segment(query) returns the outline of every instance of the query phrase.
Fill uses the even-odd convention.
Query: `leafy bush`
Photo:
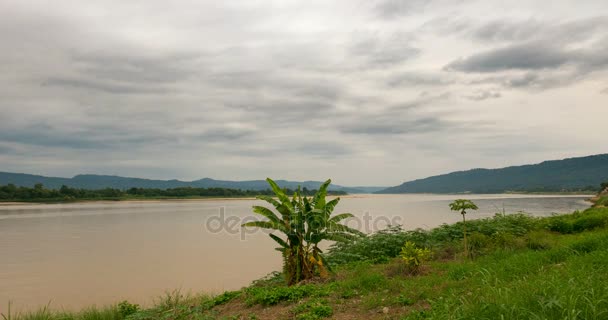
[[[325,296],[329,294],[327,290],[317,286],[308,284],[310,285],[299,285],[288,287],[251,287],[246,290],[247,298],[246,300],[248,305],[259,304],[266,306],[274,305],[280,302],[287,301],[297,301],[303,298]]]
[[[211,299],[209,299],[205,301],[201,304],[202,309],[204,310],[208,310],[214,307],[219,305],[224,304],[239,296],[242,293],[239,291],[227,291]]]
[[[528,248],[535,250],[543,250],[552,248],[552,243],[550,240],[550,236],[547,232],[542,230],[533,231],[526,235],[526,243]]]
[[[493,244],[496,248],[505,249],[512,249],[521,248],[525,246],[524,240],[520,237],[504,231],[499,231],[495,233],[491,236]]]
[[[502,214],[498,213],[493,217],[467,221],[467,229],[470,233],[475,232],[491,237],[497,233],[505,233],[517,236],[521,236],[527,233],[531,230],[539,229],[541,225],[540,219],[523,213],[511,214]],[[445,224],[432,230],[431,235],[434,241],[441,242],[462,239],[462,221],[451,225]]]
[[[605,197],[601,197],[595,202],[595,206],[597,207],[599,206],[608,207],[608,196],[603,196]]]
[[[568,234],[573,232],[573,225],[571,221],[569,221],[569,219],[565,217],[558,216],[556,217],[552,217],[552,218],[548,220],[547,227],[548,230],[561,233],[562,234]]]
[[[604,227],[608,224],[608,211],[604,208],[591,208],[581,212],[574,212],[573,214],[569,215],[554,216],[547,219],[547,229],[553,231],[558,232],[563,234],[576,233],[588,230]]]
[[[139,309],[139,305],[137,304],[132,304],[125,300],[118,304],[118,310],[121,316],[124,318],[135,313],[140,310]]]
[[[399,256],[402,247],[405,242],[409,241],[419,246],[429,247],[431,243],[431,239],[428,231],[420,229],[409,231],[405,231],[399,226],[390,226],[386,229],[382,230],[363,238],[347,243],[338,243],[331,246],[328,255],[328,260],[334,264],[343,264],[358,261],[369,261],[373,263],[385,263],[390,259]]]
[[[411,274],[415,274],[419,272],[420,267],[422,263],[430,259],[431,251],[427,248],[418,248],[412,241],[407,241],[402,248],[400,255],[403,261],[407,271]]]
[[[335,244],[331,246],[328,255],[328,260],[334,264],[344,264],[359,261],[369,261],[373,263],[384,263],[398,256],[404,243],[408,241],[413,242],[416,246],[430,248],[436,258],[450,258],[463,249],[456,246],[456,242],[461,241],[463,237],[462,222],[451,224],[444,224],[429,231],[421,229],[406,231],[399,226],[393,226],[352,242]],[[480,234],[480,241],[483,236],[484,246],[490,245],[485,237],[491,238],[498,246],[506,248],[512,246],[521,247],[525,245],[520,238],[532,230],[537,230],[543,227],[543,220],[523,213],[509,215],[497,213],[494,217],[467,221],[467,230],[472,233]]]
[[[327,305],[327,301],[323,299],[314,299],[298,305],[291,311],[296,315],[296,319],[301,320],[314,320],[321,319],[329,317],[333,315],[333,311],[331,307]]]
[[[605,227],[607,218],[605,215],[598,215],[594,214],[592,215],[584,216],[577,219],[572,223],[572,227],[574,232],[581,232],[586,230],[590,230],[602,227]]]
[[[469,235],[468,244],[468,251],[471,257],[476,257],[482,254],[488,248],[492,247],[493,243],[492,242],[492,238],[482,233],[474,232]]]

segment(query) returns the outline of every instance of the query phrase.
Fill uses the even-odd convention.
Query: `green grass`
[[[599,206],[608,207],[608,196],[602,196],[604,197],[600,197],[595,203],[595,206]]]
[[[162,319],[320,319],[343,315],[347,318],[396,319],[608,319],[608,212],[608,208],[597,207],[568,215],[543,218],[535,218],[523,215],[498,215],[491,219],[482,219],[471,223],[471,247],[474,257],[466,260],[461,254],[459,224],[447,225],[428,231],[406,231],[393,229],[346,246],[335,247],[332,253],[335,273],[331,279],[289,287],[284,285],[280,274],[276,273],[239,291],[227,292],[218,296],[184,296],[177,292],[171,293],[158,300],[153,307],[142,309],[124,302],[119,305],[98,309],[88,309],[77,313],[57,312],[44,308],[35,312],[4,316],[5,320],[22,319],[40,320],[81,319],[135,320]],[[403,271],[403,262],[394,251],[403,245],[405,239],[432,248],[435,258],[424,265],[417,276]],[[382,258],[366,253],[372,247]],[[555,225],[567,225],[560,229]]]

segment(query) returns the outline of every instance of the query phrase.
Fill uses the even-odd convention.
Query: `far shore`
[[[198,197],[194,198],[154,198],[128,199],[85,199],[63,200],[49,200],[11,201],[0,201],[0,206],[11,206],[57,204],[74,204],[97,203],[149,203],[172,202],[193,202],[216,201],[243,200],[256,200],[256,197]],[[454,193],[446,194],[424,193],[383,194],[361,194],[335,195],[328,195],[332,198],[336,197],[345,198],[365,198],[373,196],[391,196],[414,195],[419,195],[458,196],[463,197],[469,195],[483,196],[498,195],[517,195],[535,197],[533,196],[574,197],[594,197],[590,194],[580,193],[549,193],[509,192],[504,193],[488,194],[470,194]]]

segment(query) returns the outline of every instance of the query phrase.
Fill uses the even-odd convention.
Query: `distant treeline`
[[[252,197],[262,195],[275,195],[270,189],[261,191],[223,188],[202,188],[184,187],[169,189],[133,188],[124,190],[109,188],[93,190],[86,189],[72,188],[64,185],[59,189],[47,189],[41,184],[36,184],[33,188],[23,187],[18,187],[13,184],[9,184],[4,186],[0,186],[0,201],[59,201],[82,200],[102,200],[143,199],[166,198],[186,198],[209,197]],[[300,191],[305,195],[312,195],[317,191],[304,188]],[[328,194],[333,195],[345,195],[347,192],[339,191],[329,191]],[[295,191],[291,189],[285,189],[287,194],[293,194]]]

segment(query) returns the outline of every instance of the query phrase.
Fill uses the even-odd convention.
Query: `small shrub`
[[[139,311],[139,305],[130,303],[126,300],[124,300],[118,304],[118,310],[120,314],[123,318],[125,318]]]
[[[369,261],[376,264],[381,263],[386,263],[392,258],[399,256],[401,248],[406,241],[411,241],[420,246],[426,246],[431,240],[428,232],[420,229],[409,231],[405,231],[399,226],[390,226],[385,229],[368,236],[356,240],[348,243],[337,243],[331,246],[327,257],[331,264],[344,264],[359,261]]]
[[[292,312],[296,315],[296,319],[301,320],[315,320],[330,317],[333,315],[333,309],[327,305],[327,300],[320,300],[314,299],[301,304],[292,309]]]
[[[596,238],[589,238],[572,244],[570,247],[571,249],[580,254],[588,253],[597,250],[601,245],[601,241],[600,241]]]
[[[204,310],[209,310],[216,306],[226,303],[239,296],[242,293],[239,291],[227,291],[213,298],[209,299],[207,299],[201,303],[201,308]]]
[[[491,238],[490,237],[478,232],[474,232],[469,235],[468,247],[469,246],[468,251],[471,257],[475,257],[479,256],[488,248],[492,246]]]
[[[567,221],[565,217],[557,216],[550,218],[550,219],[547,225],[547,229],[551,231],[558,232],[562,234],[569,234],[573,232],[573,226],[572,222],[568,221]]]
[[[261,287],[251,287],[246,290],[247,298],[246,300],[248,305],[259,304],[266,306],[273,305],[283,301],[297,301],[303,298],[310,297],[317,297],[329,295],[328,289],[313,285],[297,285],[290,287],[275,287],[271,288]]]
[[[516,249],[525,247],[526,245],[522,238],[514,235],[510,233],[502,231],[498,231],[493,234],[491,238],[494,246],[498,248],[505,249]]]
[[[529,233],[526,237],[526,241],[527,247],[533,250],[544,250],[552,248],[552,243],[550,239],[550,235],[545,231],[538,231],[533,231]]]
[[[404,263],[407,272],[411,274],[417,274],[419,271],[422,263],[430,259],[431,251],[427,248],[418,248],[413,242],[407,241],[402,248],[400,255]]]
[[[575,220],[572,225],[573,232],[581,232],[587,230],[591,230],[602,227],[606,226],[606,217],[599,215],[590,215],[586,216],[583,216]]]

